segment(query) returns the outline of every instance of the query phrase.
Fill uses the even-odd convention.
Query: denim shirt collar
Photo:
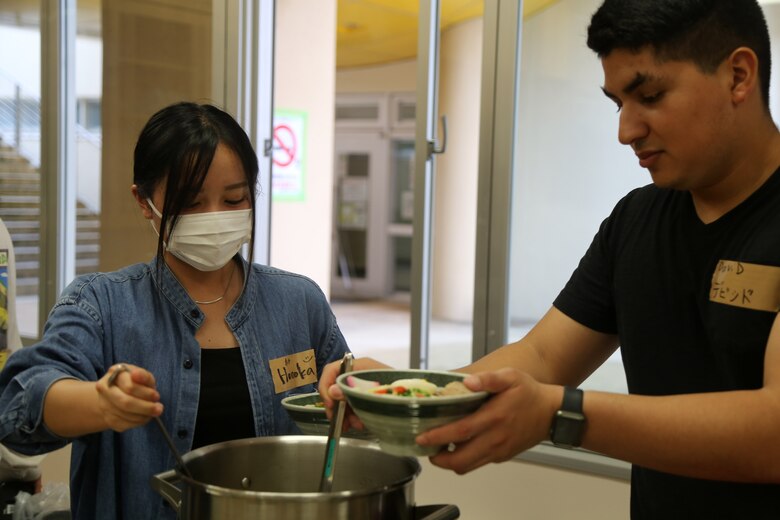
[[[162,269],[158,269],[159,258],[155,255],[150,264],[151,276],[160,293],[175,307],[182,316],[197,328],[202,324],[205,316],[167,264],[163,262]],[[239,297],[229,310],[225,318],[229,326],[234,330],[250,315],[256,298],[257,284],[247,284],[250,268],[248,263],[241,255],[236,255],[240,261],[244,276],[243,288]]]

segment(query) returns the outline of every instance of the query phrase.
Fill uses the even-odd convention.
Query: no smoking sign
[[[307,114],[301,111],[287,110],[277,110],[274,114],[274,121],[272,141],[272,194],[274,200],[293,200],[302,201],[305,197],[305,176],[306,124]]]
[[[273,130],[273,150],[272,159],[275,166],[282,167],[286,167],[293,163],[296,156],[297,148],[297,139],[295,134],[288,124],[277,124]]]

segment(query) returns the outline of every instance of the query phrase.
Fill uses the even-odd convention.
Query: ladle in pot
[[[336,414],[332,419],[329,426],[329,431],[326,446],[326,450],[323,468],[323,472],[320,483],[319,492],[324,493],[331,491],[333,484],[334,471],[343,424],[344,414],[345,416],[346,401],[343,399],[338,402]],[[340,367],[340,375],[352,370],[353,356],[349,351],[343,358]]]
[[[186,467],[184,462],[167,430],[159,417],[154,417],[155,420],[176,460],[177,464],[181,469],[181,470],[187,477],[192,478],[192,475]],[[106,382],[109,388],[115,384],[118,377],[122,372],[126,372],[130,373],[131,371],[124,363],[118,363]]]
[[[193,478],[192,475],[186,466],[183,460],[167,430],[162,422],[159,417],[154,417],[154,418],[166,441],[169,447],[175,458],[176,462],[178,466],[181,470],[183,474],[191,479]]]

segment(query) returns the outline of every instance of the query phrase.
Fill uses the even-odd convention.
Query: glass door
[[[39,330],[39,298],[42,232],[40,216],[41,178],[41,1],[31,1],[24,4],[0,3],[0,49],[5,49],[0,54],[0,221],[7,232],[10,243],[0,234],[0,311],[4,319],[0,320],[0,350],[16,346],[20,335],[29,340],[37,338]]]
[[[388,240],[381,231],[387,227],[388,201],[388,151],[383,140],[377,134],[355,135],[341,134],[335,145],[334,235],[332,268],[333,272],[331,291],[334,298],[364,299],[385,297],[390,292],[387,262],[388,258]]]
[[[419,21],[417,108],[414,175],[414,208],[412,250],[411,365],[434,369],[453,369],[469,363],[472,357],[475,275],[476,234],[481,105],[480,100],[483,48],[484,4],[480,2],[463,3],[457,8],[437,0],[419,2]]]
[[[371,159],[335,160],[337,177],[359,163],[385,171],[389,178],[383,188],[382,227],[375,225],[373,201],[367,211],[368,234],[376,233],[383,241],[385,295],[350,299],[337,291],[347,282],[336,276],[332,282],[335,314],[348,342],[358,356],[370,356],[395,366],[454,368],[467,364],[471,360],[478,165],[482,44],[482,2],[424,2],[389,2],[377,14],[404,28],[393,35],[393,52],[416,36],[417,44],[406,58],[386,63],[357,63],[367,48],[378,51],[388,34],[380,31],[373,40],[366,20],[377,18],[352,11],[349,5],[339,5],[339,41],[349,44],[352,37],[361,43],[337,74],[336,148],[341,154],[340,141],[348,136],[373,134],[384,143],[382,165]],[[350,273],[345,251],[334,252],[331,274]],[[333,186],[334,205],[346,201],[353,216],[357,200],[345,200],[343,184]],[[439,115],[447,115],[447,142],[445,147],[445,125]],[[373,2],[361,6],[366,9],[375,7]],[[369,278],[372,263],[366,262]],[[369,258],[374,249],[367,245]],[[334,228],[334,237],[343,233]]]
[[[388,227],[388,235],[390,239],[390,250],[391,274],[390,289],[394,294],[409,293],[411,289],[412,235],[412,225],[414,209],[414,194],[413,190],[414,170],[414,141],[405,139],[397,139],[392,141],[391,150],[391,192],[392,196],[391,221]]]

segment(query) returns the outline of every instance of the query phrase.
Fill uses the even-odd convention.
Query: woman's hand
[[[145,424],[152,418],[162,414],[163,408],[153,375],[145,369],[128,364],[119,364],[111,367],[98,382],[84,381],[69,378],[57,380],[49,389],[44,399],[43,420],[48,429],[55,434],[67,438],[73,438],[110,429],[119,432]]]
[[[562,387],[541,384],[527,374],[516,369],[505,368],[492,372],[482,372],[465,377],[464,384],[473,391],[487,391],[495,394],[474,413],[458,421],[421,433],[416,440],[419,445],[455,445],[455,450],[443,450],[429,459],[434,464],[461,474],[471,471],[489,463],[505,461],[547,439],[552,418],[561,403]]]
[[[95,383],[98,395],[98,403],[99,411],[108,428],[120,432],[145,424],[154,417],[160,416],[163,411],[163,405],[159,402],[160,396],[156,389],[155,379],[151,372],[139,367],[128,364],[113,365],[103,378]]]
[[[329,419],[333,416],[333,408],[336,402],[344,399],[343,391],[335,384],[336,379],[339,375],[341,360],[330,363],[324,367],[319,382],[318,390],[324,402],[326,413]],[[352,370],[386,369],[387,368],[393,368],[371,358],[356,358],[353,362]],[[345,431],[351,427],[360,430],[364,429],[363,424],[348,407],[345,416],[344,427]]]

